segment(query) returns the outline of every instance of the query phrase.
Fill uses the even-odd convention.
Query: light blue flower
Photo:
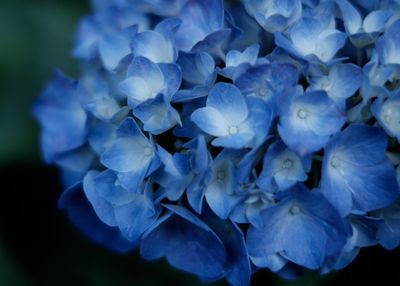
[[[398,51],[398,47],[400,43],[400,20],[395,21],[386,31],[376,42],[376,46],[379,57],[380,63],[386,65],[396,65],[400,64],[400,55]]]
[[[179,19],[174,18],[170,18],[165,20],[161,22],[155,27],[153,31],[146,31],[139,33],[133,38],[131,46],[132,46],[135,57],[144,57],[155,63],[174,63],[177,57],[177,52],[175,48],[174,43],[175,34],[181,23]]]
[[[224,19],[224,9],[222,0],[211,0],[206,2],[198,0],[189,0],[182,9],[179,18],[183,21],[177,32],[176,39],[176,47],[181,50],[187,52],[192,50],[197,51],[201,50],[204,51],[208,48],[214,48],[224,40],[228,34],[226,30],[223,29]],[[219,43],[214,43],[215,41]]]
[[[189,0],[144,0],[144,2],[148,5],[150,5],[152,13],[153,13],[157,15],[166,17],[177,16],[185,4]]]
[[[338,51],[340,49],[345,45],[346,35],[335,28],[335,19],[326,15],[316,17],[304,17],[291,28],[287,37],[280,33],[275,33],[275,42],[277,46],[281,47],[294,56],[312,63],[317,63],[322,62],[326,63],[332,60]]]
[[[398,142],[400,142],[400,93],[398,93],[386,99],[385,100],[383,95],[379,96],[373,104],[371,109],[375,117],[378,121],[380,125],[384,128],[386,132],[389,136],[397,138]]]
[[[177,62],[181,69],[185,87],[181,89],[173,96],[172,101],[175,102],[184,102],[206,96],[214,85],[217,75],[215,69],[215,62],[211,55],[205,52],[191,53],[180,52],[179,57]]]
[[[378,211],[376,215],[380,218],[383,219],[383,223],[380,224],[376,235],[379,240],[379,243],[385,248],[390,250],[396,248],[400,243],[400,206],[398,202],[388,207]]]
[[[120,173],[123,178],[120,177],[121,182],[124,186],[124,181],[128,181],[129,189],[135,192],[136,188],[142,183],[143,179],[157,168],[160,163],[156,151],[154,143],[145,137],[135,122],[132,118],[128,118],[122,122],[117,131],[117,137],[114,141],[101,155],[100,160],[103,165],[110,169]]]
[[[109,169],[101,173],[96,171],[89,171],[86,176],[83,182],[83,187],[87,198],[93,207],[99,218],[106,224],[112,227],[118,227],[125,238],[135,243],[145,231],[150,228],[157,218],[161,209],[153,201],[153,192],[150,183],[140,187],[141,191],[134,194],[125,189],[119,184],[117,174]]]
[[[396,180],[395,171],[392,164],[385,154],[387,143],[387,137],[381,129],[364,125],[353,124],[334,137],[325,148],[325,153],[322,171],[322,193],[340,213],[343,217],[352,212],[360,212],[362,213],[386,207],[393,203],[399,195],[399,187]]]
[[[78,183],[65,190],[59,200],[58,204],[59,208],[66,211],[71,222],[83,233],[92,239],[93,241],[106,247],[113,251],[121,253],[125,253],[130,251],[137,246],[137,242],[131,242],[124,237],[117,227],[111,227],[101,221],[94,211],[92,206],[86,197],[82,187],[82,183]]]
[[[361,249],[364,247],[372,246],[378,244],[377,232],[379,228],[382,224],[382,220],[377,218],[362,216],[351,215],[348,220],[351,231],[351,236],[349,236],[345,245],[340,254],[329,258],[328,259],[322,270],[322,273],[327,273],[333,269],[338,270],[343,268],[350,264],[357,256]]]
[[[98,56],[106,68],[111,71],[115,69],[123,59],[132,53],[130,43],[132,38],[138,30],[142,31],[149,28],[149,20],[144,16],[142,11],[137,7],[132,6],[127,9],[115,9],[115,7],[107,6],[95,15],[84,18],[81,23],[77,35],[77,39],[73,53],[76,58],[87,60],[92,60]]]
[[[363,47],[370,44],[374,42],[381,32],[382,33],[385,29],[385,27],[392,15],[392,12],[388,10],[375,10],[370,13],[363,19],[361,14],[351,3],[346,0],[336,0],[339,6],[341,11],[344,23],[346,29],[350,39],[355,46],[359,48]]]
[[[282,99],[286,103],[279,106],[279,121],[278,130],[281,137],[285,144],[291,149],[295,151],[301,156],[306,155],[321,149],[329,142],[331,136],[340,130],[345,121],[345,117],[339,110],[334,103],[325,92],[317,91],[303,93],[301,88],[296,88],[288,92]]]
[[[292,1],[286,0],[242,0],[248,13],[255,18],[260,25],[267,31],[272,33],[277,32],[281,32],[285,30],[289,27],[294,23],[299,20],[302,14],[302,0],[296,0]]]
[[[120,83],[119,87],[120,91],[127,95],[128,100],[128,104],[132,109],[144,102],[155,99],[160,93],[164,96],[168,102],[179,88],[181,83],[181,72],[178,66],[174,64],[160,64],[158,65],[143,57],[136,57],[129,66],[126,79]]]
[[[191,118],[201,130],[217,138],[212,141],[212,145],[238,149],[252,146],[256,146],[264,141],[268,133],[271,122],[271,111],[267,104],[263,101],[254,97],[244,97],[238,88],[231,84],[219,83],[211,90],[207,100],[207,106],[196,110],[192,113]]]
[[[236,176],[236,165],[241,157],[241,153],[224,149],[216,158],[211,165],[211,177],[206,187],[205,196],[207,203],[215,214],[222,219],[227,219],[229,216],[233,208],[244,198],[244,194],[239,192],[239,185]]]
[[[357,66],[353,64],[347,64],[337,63],[330,68],[328,75],[317,75],[311,78],[310,82],[311,84],[308,90],[324,90],[333,101],[335,101],[338,106],[344,106],[346,99],[354,95],[356,91],[360,88],[363,80],[363,73],[361,69]]]
[[[228,78],[232,79],[237,78],[240,73],[244,70],[251,66],[255,65],[258,59],[259,50],[261,45],[255,44],[248,47],[242,52],[236,50],[232,50],[227,53],[225,61],[225,68],[219,70],[219,73]]]
[[[99,78],[99,74],[89,75],[81,80],[79,87],[80,100],[83,107],[97,118],[103,121],[118,122],[123,118],[129,113],[129,108],[126,106],[122,106],[122,108],[118,102],[118,99],[110,94],[110,89],[108,84],[103,79]]]
[[[262,171],[256,183],[263,189],[273,190],[275,183],[280,191],[290,188],[298,182],[302,182],[308,179],[307,171],[308,173],[311,168],[311,156],[300,157],[294,152],[289,149],[279,140],[270,146],[264,158],[263,167]]]
[[[296,85],[298,80],[299,74],[298,69],[294,66],[290,64],[284,64],[276,62],[269,63],[265,63],[251,67],[248,69],[234,80],[235,85],[240,89],[242,93],[246,95],[259,97],[269,104],[275,114],[277,111],[277,101],[282,92],[287,89]]]

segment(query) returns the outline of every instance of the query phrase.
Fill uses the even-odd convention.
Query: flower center
[[[152,148],[148,147],[146,147],[145,146],[144,151],[145,156],[149,157],[150,156],[154,153],[153,152]]]
[[[337,156],[333,156],[330,161],[330,165],[334,168],[336,169],[336,168],[340,167],[341,164],[339,158]]]
[[[234,135],[238,133],[238,128],[235,126],[230,126],[228,132],[230,133],[228,134]]]
[[[293,205],[290,209],[290,211],[289,209],[290,214],[295,215],[300,213],[301,211],[300,207],[296,205]]]
[[[301,119],[306,119],[308,116],[308,111],[303,109],[299,109],[297,113],[297,117]]]
[[[384,115],[383,119],[385,123],[390,124],[392,119],[391,116],[386,114],[387,115]]]
[[[217,180],[220,180],[221,181],[225,179],[226,175],[225,171],[224,170],[220,170],[218,171],[217,172]]]
[[[287,159],[283,161],[282,168],[284,169],[288,169],[292,168],[293,164],[293,161],[291,159]]]

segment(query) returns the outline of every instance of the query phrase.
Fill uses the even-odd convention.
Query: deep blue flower
[[[184,89],[180,89],[174,96],[172,100],[175,102],[184,102],[192,100],[198,98],[207,96],[208,93],[213,86],[215,82],[217,75],[215,69],[215,62],[211,55],[205,52],[193,53],[189,53],[181,52],[179,55],[178,63],[182,71],[182,75],[184,82],[188,87]]]
[[[260,267],[268,267],[275,271],[280,270],[274,267],[279,258],[274,256],[278,255],[287,260],[311,269],[316,269],[322,266],[326,257],[337,254],[341,249],[346,241],[347,233],[345,225],[336,211],[316,190],[310,191],[302,185],[297,185],[290,190],[285,198],[276,204],[264,210],[261,215],[263,224],[261,228],[250,227],[247,236],[247,245],[250,256],[254,264]]]
[[[233,208],[244,198],[244,194],[239,192],[239,186],[238,181],[235,175],[235,168],[242,154],[239,152],[231,151],[226,149],[219,154],[211,165],[211,177],[206,187],[205,193],[205,197],[210,208],[222,219],[227,219]]]
[[[345,130],[334,137],[325,148],[325,153],[322,171],[322,192],[327,199],[335,206],[342,216],[346,216],[351,212],[366,212],[386,207],[393,203],[399,195],[399,188],[396,178],[395,171],[391,162],[386,156],[385,152],[387,145],[387,137],[381,129],[364,125],[351,125]]]
[[[227,35],[227,30],[223,29],[224,19],[224,9],[222,0],[211,0],[206,2],[198,0],[188,0],[186,4],[181,11],[179,18],[183,21],[177,32],[176,39],[176,44],[177,48],[183,51],[206,51],[215,48],[220,45]]]
[[[333,101],[335,101],[338,106],[342,106],[346,101],[346,99],[354,95],[354,94],[360,87],[362,83],[363,79],[363,74],[361,69],[357,66],[353,64],[345,64],[337,63],[330,68],[328,75],[320,74],[316,75],[310,79],[311,85],[308,90],[324,90]]]
[[[153,200],[154,195],[150,183],[144,184],[138,188],[141,190],[134,194],[120,185],[118,181],[117,173],[107,170],[101,173],[94,171],[88,172],[83,183],[83,187],[87,198],[93,207],[98,217],[106,224],[113,227],[118,227],[125,238],[135,243],[140,237],[152,224],[157,218],[160,212],[160,206],[155,204]]]
[[[123,236],[117,227],[112,227],[102,222],[93,209],[90,203],[86,198],[82,188],[82,184],[78,183],[64,191],[58,203],[59,208],[66,210],[70,219],[75,226],[94,241],[114,251],[120,252],[122,253],[130,251],[137,246],[137,242],[131,242]]]
[[[223,277],[227,258],[226,250],[223,243],[211,228],[207,224],[184,208],[177,206],[165,206],[170,212],[163,216],[145,235],[141,243],[140,250],[142,256],[146,259],[156,259],[165,256],[169,262],[176,268],[193,273],[203,279],[210,280],[215,280]]]
[[[264,63],[251,67],[237,77],[234,82],[237,87],[241,90],[243,94],[259,97],[269,104],[275,113],[277,112],[276,102],[283,91],[296,85],[298,80],[298,71],[296,67],[290,64],[284,64],[276,62],[271,63]]]
[[[399,1],[299,0],[243,0],[239,3],[220,0],[113,0],[92,0],[93,13],[83,18],[79,27],[73,54],[83,65],[78,81],[57,72],[34,106],[34,114],[41,126],[41,143],[44,159],[60,168],[65,190],[59,202],[77,228],[96,242],[118,252],[126,252],[138,247],[145,259],[167,258],[171,265],[208,281],[225,278],[231,285],[248,286],[254,271],[265,267],[287,279],[295,279],[307,268],[319,270],[321,274],[344,268],[355,259],[362,248],[378,244],[389,250],[400,245],[400,216],[399,199],[400,177],[400,58],[398,50],[400,43]]]
[[[257,182],[260,187],[265,188],[272,191],[276,185],[279,190],[284,190],[290,188],[298,182],[302,182],[308,179],[307,172],[310,172],[311,164],[311,156],[300,157],[294,152],[287,148],[282,142],[278,141],[270,146],[264,158],[263,169]]]

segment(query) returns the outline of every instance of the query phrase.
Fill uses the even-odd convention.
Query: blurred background
[[[75,285],[116,286],[133,285],[227,285],[223,282],[215,283],[203,283],[191,276],[173,269],[164,261],[148,262],[141,260],[137,252],[124,256],[113,254],[87,240],[70,225],[64,214],[56,208],[57,200],[62,190],[58,182],[58,171],[41,163],[38,145],[38,128],[31,114],[32,101],[39,95],[55,67],[61,68],[66,74],[77,77],[78,65],[70,56],[74,31],[81,16],[89,12],[88,0],[1,0],[0,5],[0,196],[0,286],[39,285]],[[323,276],[311,272],[294,281],[286,281],[267,271],[261,271],[254,275],[252,285],[288,286],[345,285],[400,285],[400,250],[389,252],[377,247],[363,250],[355,262],[345,270]]]

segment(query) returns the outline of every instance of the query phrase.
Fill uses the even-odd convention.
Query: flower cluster
[[[293,277],[305,269],[314,269],[324,273],[344,267],[354,259],[361,248],[378,244],[390,250],[400,244],[400,2],[395,0],[376,1],[346,0],[244,0],[239,3],[217,0],[93,0],[94,13],[83,18],[79,28],[73,55],[82,62],[82,74],[78,81],[57,72],[35,105],[34,112],[42,128],[41,141],[44,160],[61,167],[65,189],[59,203],[79,229],[97,242],[115,251],[126,252],[138,247],[144,259],[166,258],[171,265],[208,281],[224,278],[233,285],[247,286],[254,271],[264,267],[284,277]]]

